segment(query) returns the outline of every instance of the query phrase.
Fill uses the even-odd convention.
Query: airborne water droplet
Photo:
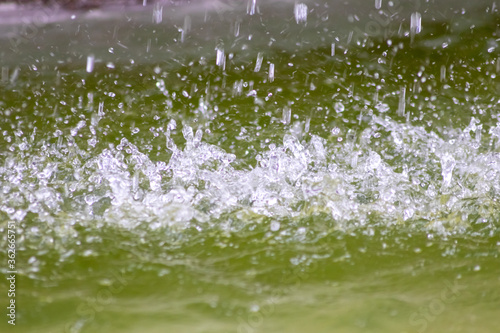
[[[89,55],[87,58],[86,71],[89,73],[93,72],[95,59],[94,55]]]
[[[1,82],[4,84],[8,82],[8,78],[9,68],[6,66],[2,66],[1,78]]]
[[[287,106],[283,108],[282,117],[282,122],[285,124],[290,124],[291,118],[291,108]]]
[[[155,3],[153,10],[153,23],[154,23],[158,24],[162,22],[163,14],[162,15],[163,6],[158,3]]]
[[[255,72],[259,72],[262,64],[263,59],[263,55],[262,52],[260,52],[257,54],[256,65],[254,71]]]
[[[274,222],[271,222],[271,228],[270,226],[271,231],[278,231],[280,228],[280,222],[276,221],[272,221]]]
[[[250,15],[254,15],[256,11],[256,0],[249,0],[247,6],[247,13]]]
[[[223,48],[217,47],[216,50],[217,51],[216,56],[216,65],[220,67],[222,67],[223,70],[225,70],[225,65],[226,59]]]
[[[274,65],[272,62],[269,66],[269,72],[268,77],[269,75],[269,81],[272,82],[274,81]]]
[[[405,115],[406,99],[405,94],[406,96],[406,87],[404,86],[405,87],[401,87],[399,99],[398,111],[398,115],[403,116]]]
[[[297,24],[304,23],[306,23],[307,22],[308,6],[302,3],[296,3],[294,9],[295,21],[296,19]]]
[[[415,35],[420,33],[421,31],[421,14],[418,12],[416,12],[411,14],[410,27],[410,28],[411,37],[412,41]]]
[[[443,82],[446,80],[446,66],[444,65],[442,65],[440,71],[440,81]]]
[[[336,102],[334,105],[334,108],[337,113],[342,113],[345,109],[344,105],[340,102]]]

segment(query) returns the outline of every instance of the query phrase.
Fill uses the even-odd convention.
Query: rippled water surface
[[[7,223],[14,220],[17,230],[17,326],[12,328],[2,319],[2,329],[29,332],[497,332],[500,303],[500,69],[499,46],[500,17],[495,2],[356,1],[298,2],[252,0],[243,2],[167,3],[136,7],[67,11],[50,7],[20,10],[7,4],[0,8],[0,217],[0,248],[7,248]],[[6,250],[0,259],[7,262]]]

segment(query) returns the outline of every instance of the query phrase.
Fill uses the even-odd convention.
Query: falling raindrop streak
[[[290,107],[288,106],[287,106],[283,108],[282,113],[282,123],[287,125],[290,124],[291,118],[291,114],[292,112]]]
[[[4,84],[8,82],[9,80],[9,68],[6,66],[2,66],[1,75],[1,82]]]
[[[440,69],[440,81],[442,82],[446,81],[446,66],[444,65],[442,65]]]
[[[421,15],[419,12],[415,12],[411,14],[410,27],[411,38],[413,42],[413,40],[416,34],[419,34],[421,31]]]
[[[257,55],[256,63],[255,67],[254,72],[258,72],[260,71],[263,60],[263,53],[261,52],[260,51]]]
[[[252,15],[254,15],[256,12],[256,0],[248,0],[247,10],[247,14]]]
[[[306,4],[300,3],[296,3],[294,7],[294,14],[297,25],[298,24],[307,22],[308,8]]]
[[[224,51],[224,50],[225,49],[217,47],[219,48],[216,48],[216,65],[220,67],[224,70],[225,70],[226,61],[226,57]]]
[[[163,6],[159,3],[155,3],[154,7],[153,8],[153,23],[159,24],[162,22],[163,18]]]
[[[268,72],[269,81],[272,82],[274,81],[274,76],[275,74],[274,69],[275,67],[273,63],[270,63],[269,68],[269,74]]]
[[[398,110],[398,114],[401,116],[405,116],[406,100],[406,86],[400,88],[399,99]]]
[[[87,58],[86,68],[86,72],[89,73],[93,72],[95,59],[94,55],[89,55]]]

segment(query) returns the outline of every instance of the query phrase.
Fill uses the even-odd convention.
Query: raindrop
[[[240,32],[240,22],[238,21],[235,22],[234,35],[236,37],[238,37]]]
[[[250,15],[254,15],[256,11],[256,0],[249,0],[247,6],[247,13]]]
[[[163,6],[158,3],[157,2],[154,6],[153,11],[153,23],[154,23],[158,24],[162,22],[163,14],[162,15],[163,7]]]
[[[287,106],[283,108],[282,115],[282,123],[286,124],[290,124],[291,118],[291,108],[288,106]]]
[[[443,82],[446,80],[446,66],[444,65],[441,66],[440,75],[440,81]]]
[[[376,9],[380,9],[382,6],[382,0],[375,0],[375,7]]]
[[[254,71],[255,72],[259,72],[262,64],[263,59],[263,55],[262,52],[259,52],[257,56],[256,65]]]
[[[8,76],[9,68],[6,66],[2,66],[1,77],[1,82],[5,84],[6,83],[8,82]]]
[[[269,67],[269,71],[268,75],[269,77],[269,81],[272,82],[274,81],[274,64],[272,63],[270,63]]]
[[[416,12],[411,14],[410,30],[411,36],[412,41],[415,35],[420,33],[421,31],[421,14],[418,12]]]
[[[403,116],[405,115],[405,109],[406,103],[405,99],[406,91],[406,86],[402,87],[401,86],[400,92],[398,110],[398,115]]]
[[[233,86],[233,95],[238,96],[242,94],[243,88],[243,80],[238,80],[240,81],[236,81]]]
[[[104,115],[104,102],[100,102],[98,108],[98,115],[99,117],[103,117]]]
[[[191,29],[191,17],[189,16],[185,16],[184,21],[183,27],[181,30],[181,42],[184,42],[186,35]]]
[[[217,47],[216,49],[217,53],[216,58],[216,65],[220,67],[222,67],[223,70],[225,70],[225,65],[226,59],[223,48]]]
[[[93,72],[95,59],[94,55],[89,55],[87,58],[86,71],[89,73]]]
[[[18,67],[16,67],[13,72],[10,79],[10,83],[13,84],[17,79],[19,74],[20,68]]]
[[[331,56],[334,56],[335,54],[335,47],[336,47],[335,43],[332,43],[331,46]]]
[[[296,3],[294,9],[294,13],[297,24],[301,23],[305,23],[307,22],[308,6],[302,3]]]

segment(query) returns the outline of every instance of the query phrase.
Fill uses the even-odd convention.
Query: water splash
[[[18,139],[11,147],[11,151],[0,168],[2,186],[0,211],[11,219],[21,221],[28,215],[64,233],[71,232],[71,226],[75,221],[133,228],[144,226],[154,229],[166,227],[186,228],[194,224],[214,224],[224,216],[248,222],[260,217],[269,217],[279,222],[284,218],[306,218],[321,214],[329,217],[336,229],[348,230],[372,225],[384,228],[402,224],[409,228],[426,229],[444,235],[467,231],[478,218],[493,229],[497,221],[498,202],[500,190],[500,153],[492,151],[482,152],[471,132],[481,130],[475,120],[464,130],[456,132],[451,139],[446,140],[417,126],[397,123],[390,118],[374,116],[372,126],[359,133],[348,132],[342,142],[311,135],[308,140],[300,140],[297,135],[285,134],[280,145],[271,144],[257,155],[254,167],[240,169],[235,166],[236,156],[203,141],[203,130],[184,126],[182,132],[186,142],[182,150],[169,135],[176,125],[172,120],[166,128],[167,148],[171,153],[170,160],[154,162],[136,146],[125,138],[116,147],[112,145],[93,155],[78,147],[72,136],[59,137],[56,144],[45,142],[37,147],[27,138]],[[284,228],[283,220],[280,225],[274,224],[270,229],[277,231]]]

